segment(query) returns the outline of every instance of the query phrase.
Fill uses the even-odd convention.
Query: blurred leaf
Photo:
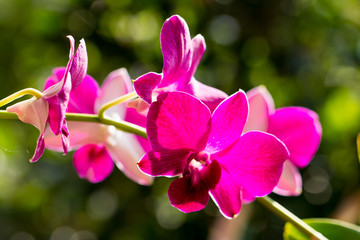
[[[336,88],[328,97],[326,101],[321,115],[323,127],[324,129],[328,129],[328,131],[324,131],[324,134],[329,140],[338,138],[340,136],[344,136],[349,135],[353,136],[355,132],[359,129],[359,124],[358,120],[360,117],[360,107],[359,100],[356,95],[351,89],[345,88]]]
[[[357,136],[357,146],[358,158],[360,162],[360,132]]]
[[[321,218],[315,218],[311,219],[303,219],[304,221],[316,230],[323,234],[326,237],[331,240],[336,239],[354,239],[352,240],[360,239],[360,228],[359,226],[342,221],[333,219]],[[310,238],[305,235],[296,228],[291,223],[287,222],[284,228],[284,235],[283,233],[284,240],[309,240]]]

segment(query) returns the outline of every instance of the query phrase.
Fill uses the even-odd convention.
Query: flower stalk
[[[43,94],[39,91],[35,89],[31,88],[26,88],[14,93],[7,97],[1,100],[0,101],[0,107],[1,107],[25,95],[31,95],[39,99],[40,98],[41,98]]]
[[[134,91],[120,97],[101,106],[101,107],[98,113],[98,117],[102,119],[104,119],[104,114],[106,110],[116,105],[123,103],[127,101],[129,101],[138,97],[138,96],[135,91]]]
[[[325,237],[303,221],[291,212],[285,208],[277,202],[267,196],[255,199],[264,206],[284,220],[289,222],[291,223],[297,228],[309,237],[310,239],[315,240],[327,240],[327,238]]]
[[[125,121],[118,120],[116,121],[105,117],[101,118],[98,115],[94,114],[90,114],[70,113],[66,113],[66,118],[68,121],[89,122],[102,123],[100,124],[110,125],[115,127],[119,130],[124,131],[129,133],[133,133],[142,137],[147,138],[147,136],[145,128],[139,126]],[[15,113],[11,113],[4,110],[0,110],[0,119],[18,119],[17,115]]]
[[[117,121],[104,117],[105,116],[100,117],[99,115],[93,114],[68,113],[66,113],[66,119],[69,121],[91,122],[99,123],[107,125],[111,125],[115,127],[119,130],[124,131],[129,133],[133,133],[142,137],[147,138],[146,132],[145,128],[139,126],[125,121],[119,120],[115,120]]]

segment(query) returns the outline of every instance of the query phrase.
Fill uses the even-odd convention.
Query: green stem
[[[291,223],[309,237],[314,240],[329,240],[299,218],[291,212],[285,208],[277,202],[267,196],[264,197],[258,198],[256,200],[284,220],[289,222]]]
[[[146,129],[135,124],[120,120],[114,121],[116,120],[109,119],[105,117],[100,118],[98,115],[94,114],[88,114],[70,113],[66,113],[66,120],[70,121],[91,122],[102,123],[102,124],[115,126],[118,129],[129,133],[133,133],[142,137],[147,138]]]
[[[101,107],[98,113],[99,118],[103,119],[104,118],[104,114],[106,110],[114,106],[125,102],[133,99],[137,97],[137,95],[135,91],[124,95],[105,104]]]
[[[124,131],[129,133],[133,133],[142,137],[147,138],[146,129],[135,124],[130,123],[125,121],[117,121],[107,118],[99,118],[99,116],[95,114],[90,114],[70,113],[66,113],[66,120],[69,121],[90,122],[100,123],[102,124],[114,126],[119,130]],[[4,110],[0,110],[0,119],[18,119],[17,115],[15,113],[11,113]]]
[[[35,89],[31,88],[26,88],[14,93],[7,97],[1,100],[0,101],[0,107],[1,107],[13,101],[18,98],[28,94],[37,97],[35,98],[39,98],[42,97],[42,93],[39,91]]]

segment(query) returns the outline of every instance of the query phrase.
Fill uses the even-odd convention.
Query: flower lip
[[[183,177],[190,177],[193,185],[203,184],[208,185],[208,182],[214,182],[213,184],[209,184],[208,188],[210,189],[215,184],[220,180],[220,174],[213,174],[218,171],[213,170],[219,167],[220,167],[216,161],[213,163],[210,158],[210,154],[204,151],[201,152],[193,154],[189,157],[189,162],[183,174]],[[213,178],[213,181],[208,181],[207,179],[209,178]],[[214,164],[216,165],[214,168]]]

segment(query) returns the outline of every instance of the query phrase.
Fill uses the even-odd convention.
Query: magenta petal
[[[61,129],[62,146],[63,146],[64,155],[66,155],[70,147],[69,133],[65,119],[64,118],[64,122]]]
[[[149,110],[147,120],[147,132],[150,143],[154,151],[160,151],[163,149],[187,149],[196,152],[203,150],[207,142],[211,127],[211,115],[209,110],[201,101],[186,93],[180,92],[171,92],[167,93],[163,93],[158,96],[157,101],[152,103]]]
[[[215,160],[210,163],[212,164],[205,165],[203,169],[198,172],[199,174],[199,178],[203,185],[204,184],[209,190],[215,188],[219,182],[221,176],[221,172],[222,170],[220,164]],[[192,170],[192,173],[191,173],[194,179],[193,178],[193,182],[196,182],[196,180],[194,180],[198,178],[195,173],[195,170]]]
[[[287,107],[285,108],[277,109],[274,114],[270,116],[268,132],[273,134],[285,143],[290,153],[290,161],[298,167],[305,167],[310,162],[318,148],[320,143],[322,131],[321,126],[316,113],[308,109],[301,107]]]
[[[257,198],[253,196],[252,196],[243,189],[242,188],[241,194],[242,204],[248,204],[252,202]]]
[[[148,103],[151,104],[152,100],[152,91],[157,87],[161,80],[161,74],[153,73],[155,72],[151,72],[141,76],[134,81],[134,88],[139,97],[141,98]]]
[[[69,35],[67,36],[65,36],[69,39],[70,43],[69,59],[66,69],[67,73],[68,72],[72,64],[73,59],[75,54],[74,55],[75,49],[75,41],[73,37],[74,36]]]
[[[34,154],[30,160],[30,162],[34,162],[38,161],[43,154],[45,149],[44,133],[41,133],[37,141],[37,144]]]
[[[102,181],[110,175],[113,170],[114,164],[109,154],[106,149],[103,145],[88,144],[80,148],[74,153],[73,160],[74,167],[81,178],[85,178],[91,182],[94,183]]]
[[[248,104],[246,96],[243,91],[239,91],[228,98],[221,103],[215,110],[212,117],[212,128],[207,147],[206,146],[206,151],[211,152],[215,152],[225,148],[232,144],[236,140],[242,135],[243,127],[247,119],[248,109]]]
[[[85,113],[94,114],[95,112],[94,106],[95,104],[95,99],[96,99],[98,95],[100,90],[97,81],[92,78],[91,76],[87,75],[86,75],[80,84],[79,84],[77,88],[71,90],[70,95],[67,112],[74,113]]]
[[[171,177],[179,175],[183,173],[186,165],[191,154],[188,150],[169,150],[167,151],[157,152],[151,151],[144,155],[142,159],[139,161],[138,166],[140,170],[149,175],[154,176],[167,176]]]
[[[61,90],[63,90],[65,84],[67,84],[67,88],[70,88],[71,90],[71,77],[70,73],[67,73],[65,78],[65,71],[64,73],[64,77],[58,82],[50,86],[47,86],[43,93],[43,98],[45,99],[49,99],[54,98],[58,95]]]
[[[44,86],[44,90],[45,90],[54,85],[57,83],[59,83],[64,76],[66,69],[67,68],[61,67],[57,67],[59,68],[54,68],[52,71],[52,75],[46,79]]]
[[[81,39],[77,50],[74,55],[71,63],[70,70],[72,84],[72,88],[75,89],[81,82],[84,78],[86,74],[88,65],[88,59],[85,42],[84,39]],[[70,40],[70,37],[72,36],[68,36]]]
[[[250,90],[247,94],[248,99],[249,103],[249,116],[247,121],[244,127],[244,133],[252,130],[257,130],[266,132],[268,128],[268,121],[269,115],[273,114],[275,110],[273,100],[270,94],[264,86],[260,86]]]
[[[69,100],[71,88],[71,83],[70,81],[66,81],[62,89],[55,96],[45,99],[48,101],[49,105],[49,117],[48,119],[49,125],[54,134],[57,135],[61,132],[62,126],[64,122],[66,112]],[[44,91],[47,91],[52,88],[51,87],[46,90]]]
[[[190,164],[189,169],[184,172],[184,177],[178,179],[172,182],[169,188],[169,197],[171,204],[179,209],[184,212],[191,212],[200,210],[205,207],[208,201],[209,197],[208,190],[216,188],[218,183],[221,176],[221,168],[218,162],[213,160],[211,164],[204,166],[204,165],[198,167],[199,163],[194,160]]]
[[[204,52],[205,52],[206,46],[204,38],[202,35],[198,34],[192,40],[192,61],[189,72],[188,73],[188,78],[191,79],[194,75],[197,68],[202,57]]]
[[[160,38],[161,47],[164,59],[163,74],[163,78],[159,86],[160,87],[165,87],[173,83],[178,82],[179,85],[186,84],[190,79],[188,75],[191,66],[192,56],[191,39],[189,30],[187,25],[184,19],[177,15],[174,15],[165,21],[161,31]]]
[[[168,194],[171,205],[177,208],[183,212],[187,213],[201,210],[207,205],[209,198],[208,190],[206,186],[200,184],[193,186],[191,182],[191,177],[183,177],[175,180],[171,183],[169,187]]]
[[[222,168],[220,180],[214,189],[210,189],[210,195],[218,207],[223,216],[227,218],[233,218],[240,212],[241,206],[241,199],[240,188],[236,184],[234,180],[230,174]]]
[[[231,174],[233,180],[248,193],[252,196],[257,197],[266,195],[273,191],[274,188],[277,184],[281,175],[284,161],[290,157],[284,144],[272,135],[261,132],[252,131],[247,133],[246,133],[229,147],[228,148],[213,155],[212,158],[213,158],[219,161],[223,168]]]
[[[192,78],[189,84],[188,84],[182,88],[178,89],[180,91],[186,92],[192,95],[201,100],[204,104],[208,106],[211,112],[213,112],[218,105],[225,99],[229,96],[228,95],[222,91],[212,87],[205,85],[198,81],[194,78]]]
[[[70,68],[72,64],[74,55],[74,49],[75,41],[73,37],[69,35],[67,36],[70,42],[69,60],[66,67],[62,78],[58,77],[61,80],[50,86],[44,86],[46,87],[44,92],[43,93],[43,97],[46,99],[55,98],[58,93],[64,88],[64,85],[68,85],[66,86],[71,89],[72,87],[72,77],[70,73]]]
[[[278,184],[277,185],[274,190],[274,192],[280,195],[287,196],[297,196],[301,194],[302,190],[302,182],[301,175],[298,170],[291,162],[287,160],[284,164],[284,168]]]

